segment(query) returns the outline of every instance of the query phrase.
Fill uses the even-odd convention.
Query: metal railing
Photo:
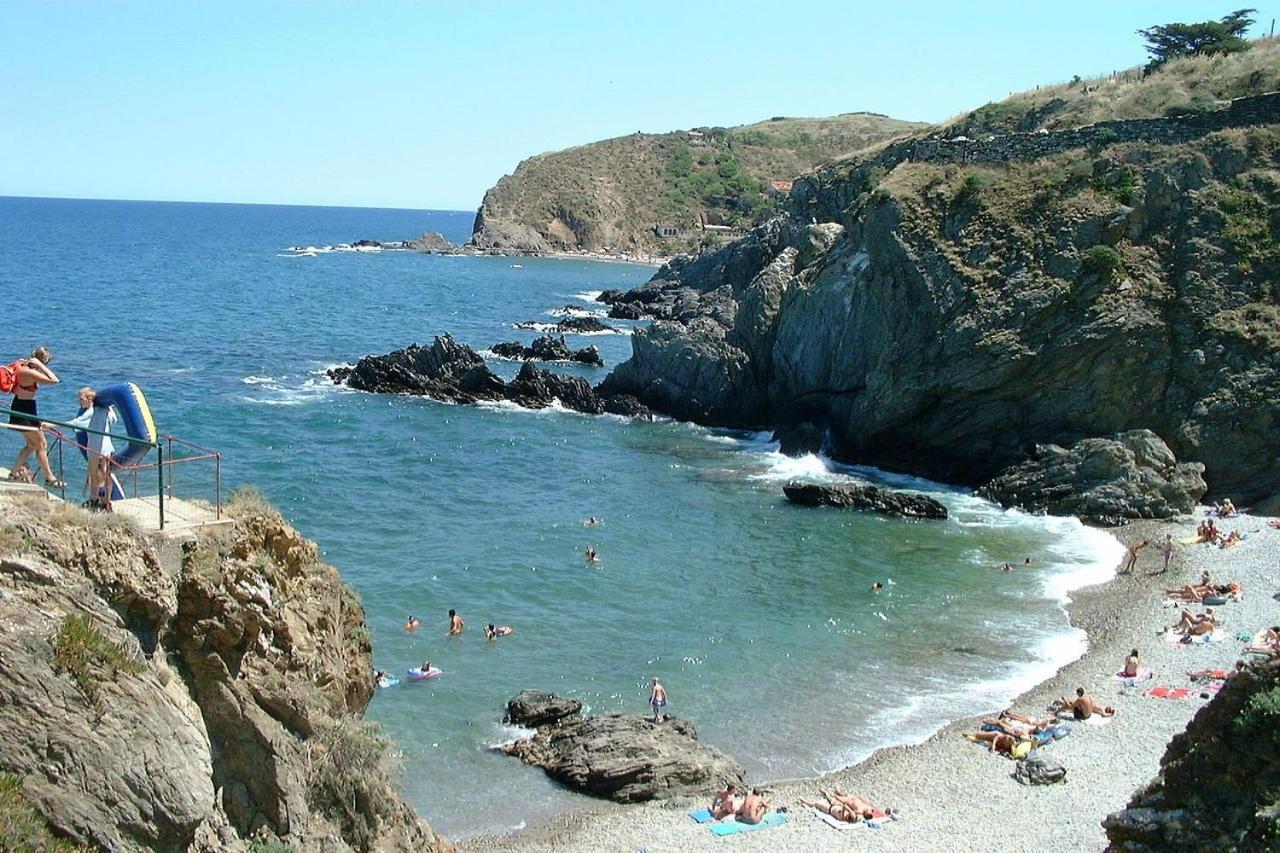
[[[57,490],[65,501],[66,495],[64,445],[69,445],[81,451],[90,459],[100,454],[61,431],[57,427],[68,430],[72,436],[78,432],[106,437],[113,441],[146,446],[156,451],[156,462],[141,462],[131,465],[120,465],[113,461],[111,465],[112,473],[121,472],[130,475],[133,497],[138,497],[138,473],[154,467],[157,473],[158,522],[160,531],[165,529],[165,500],[174,498],[175,465],[212,460],[214,467],[214,505],[215,519],[221,520],[221,453],[184,440],[172,435],[161,435],[154,442],[79,426],[38,416],[43,430],[54,438],[48,449],[51,466],[56,452],[57,478],[62,484]],[[34,431],[35,427],[0,423],[0,427],[23,433]],[[0,416],[18,415],[29,418],[29,414],[0,407]],[[175,446],[196,452],[191,455],[177,456]]]

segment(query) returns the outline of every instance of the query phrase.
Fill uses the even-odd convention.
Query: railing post
[[[169,487],[169,495],[172,499],[173,493],[173,489],[175,476],[174,471],[171,466],[169,474],[168,489]],[[172,466],[173,454],[173,436],[171,435],[167,437],[168,445],[168,457]]]
[[[158,461],[157,467],[158,475],[159,529],[163,532],[165,525],[165,488],[164,465],[164,449],[162,444],[157,442],[156,446]]]
[[[220,467],[220,453],[215,452],[214,456],[215,460],[215,504],[216,514],[215,516],[217,520],[221,520],[221,490]]]
[[[65,477],[63,454],[63,443],[59,434],[56,439],[58,454],[58,479],[65,484]],[[61,490],[63,500],[65,500],[65,485]]]

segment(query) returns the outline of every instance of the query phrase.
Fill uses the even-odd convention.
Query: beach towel
[[[1145,691],[1143,695],[1148,697],[1172,699],[1186,699],[1192,697],[1192,692],[1189,688],[1181,687],[1176,688],[1165,686],[1156,686]]]
[[[1112,717],[1105,717],[1100,714],[1095,714],[1083,721],[1075,719],[1071,710],[1059,711],[1056,716],[1061,720],[1095,726],[1105,725],[1111,723]]]
[[[688,812],[689,817],[699,824],[702,824],[710,821],[713,819],[709,809],[704,808]]]
[[[1211,642],[1221,642],[1227,639],[1227,632],[1221,629],[1216,629],[1208,634],[1192,636],[1188,640],[1184,642],[1184,635],[1174,632],[1167,632],[1162,636],[1165,643],[1173,645],[1199,645]]]
[[[878,829],[889,820],[883,811],[877,809],[873,811],[874,817],[854,823],[842,821],[814,807],[811,811],[821,820],[832,828],[843,831],[863,827],[870,829]]]
[[[764,817],[759,824],[750,824],[738,822],[735,817],[721,822],[713,822],[708,825],[708,829],[717,836],[725,836],[762,829],[766,829],[784,824],[788,821],[788,815],[776,812],[771,812]]]

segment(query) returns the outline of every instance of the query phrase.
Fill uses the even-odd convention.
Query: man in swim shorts
[[[761,788],[753,788],[744,800],[737,813],[737,819],[741,822],[749,824],[758,824],[763,818],[768,809],[768,803],[763,799]]]
[[[1115,715],[1115,709],[1109,706],[1103,707],[1098,705],[1085,691],[1083,687],[1078,687],[1076,693],[1076,699],[1070,700],[1064,697],[1058,700],[1062,710],[1071,710],[1074,720],[1081,721],[1089,719],[1095,713],[1104,717],[1109,717]]]
[[[662,710],[667,704],[667,694],[665,688],[657,678],[653,678],[651,691],[650,704],[654,714],[653,721],[655,724],[660,722],[660,716],[666,717]]]

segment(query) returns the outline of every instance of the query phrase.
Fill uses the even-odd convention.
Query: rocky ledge
[[[373,693],[370,646],[362,605],[315,549],[257,497],[243,492],[228,505],[230,528],[203,532],[181,544],[147,538],[122,521],[51,501],[0,498],[0,777],[13,786],[56,835],[89,847],[113,850],[249,851],[284,844],[300,850],[452,850],[395,794],[385,736],[359,720]]]
[[[870,511],[882,514],[912,519],[931,519],[944,520],[949,516],[946,507],[935,499],[921,494],[897,492],[870,485],[843,484],[825,485],[797,483],[789,483],[784,488],[784,495],[793,503],[804,506],[825,506]]]
[[[613,713],[591,718],[581,718],[581,702],[538,691],[524,691],[508,703],[506,722],[536,728],[534,736],[497,747],[500,751],[540,768],[562,784],[587,794],[626,803],[705,795],[726,780],[744,781],[743,768],[722,752],[699,742],[694,724],[686,720],[669,719],[655,725],[648,717]]]
[[[509,401],[530,409],[542,409],[557,403],[572,410],[588,414],[613,414],[630,417],[649,418],[650,411],[631,395],[603,393],[582,378],[560,375],[526,362],[513,380],[505,382],[488,368],[481,356],[467,345],[458,343],[447,334],[436,338],[428,348],[414,344],[388,354],[365,356],[353,367],[334,368],[327,373],[334,382],[368,392],[419,395],[451,403],[472,404],[489,401]]]
[[[1146,429],[1123,432],[1110,439],[1098,438],[1081,440],[1068,448],[1050,444],[1037,446],[1033,458],[1007,469],[979,490],[980,494],[1005,506],[1019,506],[1033,511],[1076,516],[1087,522],[1113,527],[1138,519],[1166,519],[1193,511],[1206,489],[1201,463],[1178,463],[1169,447],[1154,433]]]
[[[542,335],[527,346],[517,342],[507,342],[495,344],[490,348],[493,353],[501,357],[527,361],[531,360],[573,362],[594,366],[603,366],[603,361],[596,346],[590,346],[576,350],[569,348],[563,336]]]

